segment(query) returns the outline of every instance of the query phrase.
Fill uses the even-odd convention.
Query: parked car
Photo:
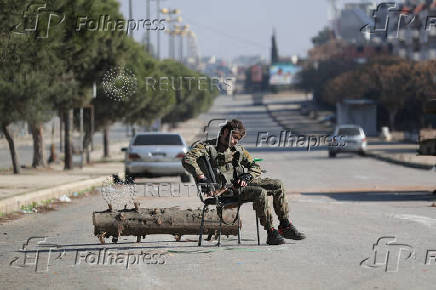
[[[137,133],[131,140],[128,148],[120,149],[126,153],[125,166],[125,174],[126,180],[133,180],[138,177],[180,176],[182,182],[190,182],[190,176],[182,166],[181,161],[187,151],[187,146],[180,134],[155,132],[153,133]]]
[[[337,153],[344,152],[354,152],[360,155],[364,156],[366,151],[367,145],[366,136],[364,132],[363,128],[355,125],[341,125],[336,127],[335,131],[332,137],[336,138],[338,140],[337,144],[331,145],[329,147],[329,157],[335,157]]]

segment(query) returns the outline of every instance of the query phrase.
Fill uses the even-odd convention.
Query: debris
[[[60,198],[59,196],[59,201],[62,202],[71,202],[71,200],[68,196],[64,194],[64,196],[63,194]]]

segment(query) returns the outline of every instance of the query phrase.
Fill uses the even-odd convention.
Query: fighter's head
[[[219,142],[224,145],[231,147],[235,146],[238,142],[240,140],[245,136],[245,128],[243,124],[240,120],[234,119],[230,121],[229,121],[222,127],[220,131]]]

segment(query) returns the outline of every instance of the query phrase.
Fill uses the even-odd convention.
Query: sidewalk
[[[318,111],[318,116],[314,116],[310,114],[306,116],[301,113],[302,106],[308,102],[306,96],[301,94],[288,94],[273,95],[275,94],[264,95],[263,101],[273,119],[284,128],[296,134],[331,134],[335,126],[328,122],[323,122],[324,118],[334,112],[324,111]],[[436,164],[436,156],[417,156],[418,144],[413,144],[402,141],[395,141],[389,142],[377,137],[369,137],[367,155],[376,159],[404,166],[429,170],[435,168]]]
[[[103,150],[101,147],[91,153],[91,164],[87,165],[83,168],[75,168],[69,171],[63,170],[63,162],[51,165],[47,168],[38,169],[28,168],[23,168],[21,174],[14,175],[11,170],[2,172],[0,176],[0,215],[9,213],[20,210],[24,206],[30,205],[34,202],[39,203],[52,199],[58,198],[64,195],[70,196],[78,192],[90,189],[99,186],[114,174],[124,175],[124,166],[123,162],[125,153],[121,152],[121,148],[128,146],[128,139],[126,141],[110,144],[110,158],[106,159],[103,158]],[[176,128],[169,128],[167,125],[163,126],[162,131],[176,132],[181,134],[185,140],[188,146],[200,137],[202,122],[196,119],[176,124]],[[21,143],[29,142],[29,140],[23,139]]]

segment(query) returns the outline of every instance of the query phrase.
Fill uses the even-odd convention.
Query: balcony
[[[429,49],[428,52],[428,59],[436,59],[436,49]]]

